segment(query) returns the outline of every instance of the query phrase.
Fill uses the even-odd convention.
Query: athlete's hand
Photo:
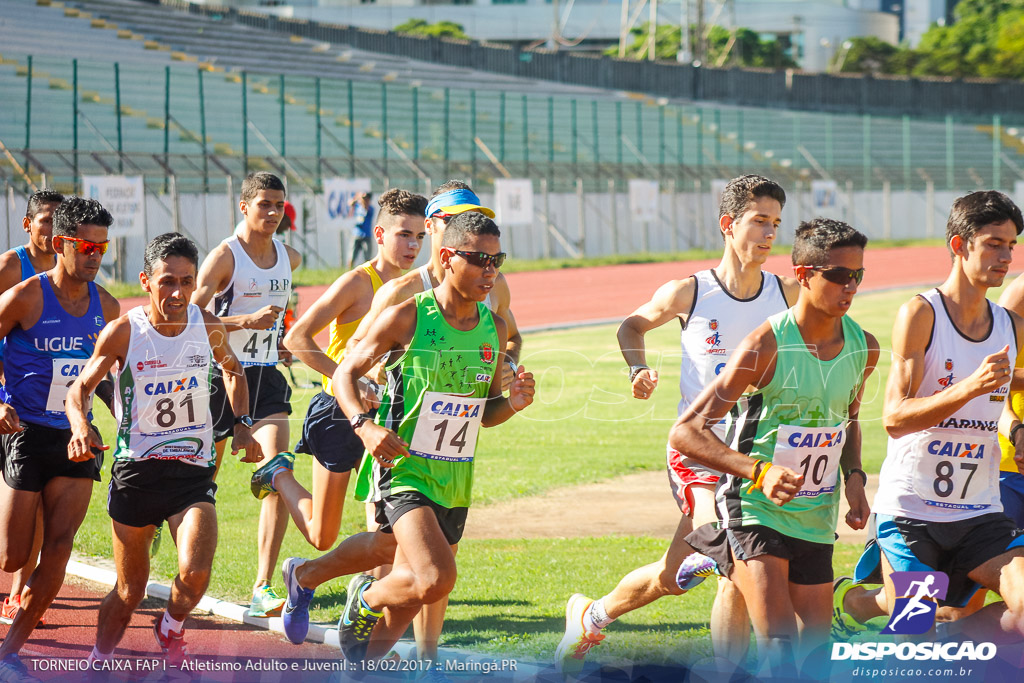
[[[91,424],[84,433],[77,430],[73,430],[71,439],[68,445],[68,456],[71,461],[76,462],[82,462],[95,458],[94,450],[104,451],[109,449],[109,446],[103,444],[98,434]]]
[[[245,329],[263,330],[270,329],[277,322],[279,315],[285,310],[281,306],[268,305],[247,316],[244,326]]]
[[[649,398],[653,393],[658,383],[658,374],[656,370],[650,369],[641,369],[633,379],[632,388],[632,394],[634,398],[645,400]]]
[[[23,430],[17,413],[13,406],[5,403],[0,403],[0,434],[10,434],[19,432]]]
[[[263,456],[260,444],[253,437],[251,429],[242,424],[235,425],[231,446],[232,448],[232,456],[237,455],[238,452],[244,450],[245,454],[240,460],[240,462],[247,463],[257,463],[263,460]]]
[[[381,467],[388,468],[394,467],[397,458],[409,455],[408,450],[408,444],[394,432],[370,421],[366,421],[359,428],[356,433],[362,441],[367,450],[377,461]]]
[[[293,354],[284,345],[279,343],[278,350],[279,362],[285,367],[290,367],[293,363]]]
[[[765,472],[762,488],[763,493],[775,504],[781,506],[793,499],[802,487],[804,479],[803,475],[780,465],[774,465]]]
[[[524,366],[520,365],[517,370],[515,379],[511,384],[509,392],[509,403],[513,409],[517,412],[521,411],[527,407],[533,402],[535,394],[535,382],[533,374],[525,370]]]
[[[851,529],[858,530],[865,528],[870,514],[870,508],[864,488],[863,477],[853,476],[846,481],[845,490],[846,497],[850,508],[846,515],[846,523]]]
[[[1012,380],[1012,368],[1009,356],[1009,346],[1007,345],[1000,351],[986,357],[975,371],[969,376],[968,381],[975,387],[974,396],[979,396],[989,393]]]
[[[510,390],[509,389],[512,383],[515,378],[515,374],[509,361],[506,360],[506,362],[502,363],[501,370],[501,390],[503,393]]]

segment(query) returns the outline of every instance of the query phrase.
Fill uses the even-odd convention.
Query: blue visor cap
[[[469,189],[455,189],[438,195],[429,201],[425,213],[428,218],[438,213],[453,215],[469,211],[477,211],[488,217],[493,219],[495,215],[494,211],[481,205],[478,197]]]

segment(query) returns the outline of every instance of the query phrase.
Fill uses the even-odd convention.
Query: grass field
[[[678,326],[667,325],[647,336],[648,362],[661,371],[661,384],[652,401],[642,402],[628,398],[627,372],[616,345],[614,325],[526,335],[522,362],[538,376],[537,402],[521,416],[482,434],[475,478],[475,505],[538,494],[551,489],[614,478],[630,472],[663,469],[664,441],[676,414],[679,351]],[[453,594],[443,642],[448,645],[534,657],[549,657],[562,633],[564,601],[574,591],[603,595],[629,570],[660,557],[666,542],[648,537],[606,537],[596,527],[589,537],[570,539],[513,539],[465,542],[459,552],[460,578]],[[601,656],[657,661],[671,659],[680,648],[706,648],[707,622],[714,590],[704,585],[685,598],[662,600],[616,622]],[[247,603],[256,563],[255,527],[260,505],[248,492],[251,467],[232,462],[228,453],[218,481],[219,546],[209,594]],[[851,315],[878,338],[882,349],[881,366],[867,388],[861,417],[864,422],[863,457],[866,471],[877,472],[885,453],[885,438],[880,425],[883,386],[888,371],[890,330],[897,308],[914,293],[914,289],[859,295]],[[105,508],[109,463],[104,467],[104,484],[94,488],[92,507],[75,543],[80,553],[102,556],[110,555],[110,527]],[[344,602],[344,579],[320,588],[314,601],[314,621],[334,622]],[[176,560],[168,539],[153,562],[153,578],[166,581],[176,572]],[[296,389],[293,398],[292,444],[296,440],[307,405],[317,388]],[[341,536],[362,530],[363,510],[350,499],[346,503]],[[281,557],[315,553],[294,529],[287,534]],[[840,544],[835,559],[836,570],[849,574],[860,549]],[[96,421],[108,442],[113,432],[113,418],[100,406]],[[299,457],[295,475],[300,482],[310,481],[310,459]],[[565,514],[586,516],[588,507],[601,501],[581,501],[580,507]],[[312,378],[304,368],[295,368],[300,385]]]

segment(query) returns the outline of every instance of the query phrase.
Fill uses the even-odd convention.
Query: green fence
[[[485,188],[497,176],[547,178],[551,191],[574,191],[579,177],[589,189],[607,189],[609,181],[621,188],[632,177],[657,179],[682,189],[745,172],[759,172],[789,180],[832,179],[860,190],[878,189],[886,182],[894,189],[989,187],[1011,189],[1024,175],[1024,118],[1019,116],[899,118],[680,103],[615,94],[591,98],[479,93],[453,88],[430,88],[398,83],[228,72],[206,65],[150,66],[4,54],[0,69],[0,139],[11,155],[0,157],[0,175],[24,187],[42,178],[61,187],[77,186],[83,174],[111,173],[142,174],[151,188],[166,186],[172,176],[181,191],[203,192],[252,170],[273,170],[310,191],[318,191],[325,176],[370,177],[376,186],[395,185],[422,188],[450,177],[464,177]]]

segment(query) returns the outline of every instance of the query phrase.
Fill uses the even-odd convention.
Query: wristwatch
[[[252,429],[254,423],[250,415],[245,414],[240,416],[236,416],[234,422],[235,425],[240,424],[250,429]]]
[[[353,430],[355,430],[362,426],[366,421],[372,421],[376,414],[372,412],[367,412],[354,415],[349,420]]]
[[[651,369],[645,365],[634,365],[630,366],[629,381],[632,383],[637,375],[642,371]]]

